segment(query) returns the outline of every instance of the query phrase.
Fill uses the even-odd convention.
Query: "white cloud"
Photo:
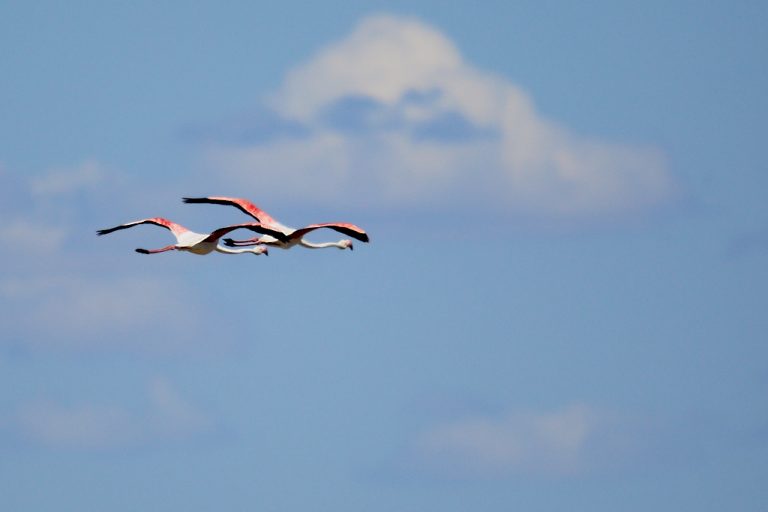
[[[272,102],[274,108],[288,117],[310,122],[321,109],[338,99],[351,95],[364,95],[390,105],[397,103],[405,92],[412,90],[429,90],[437,84],[442,76],[453,74],[462,65],[461,58],[453,44],[440,33],[418,22],[386,16],[376,16],[365,20],[345,39],[329,46],[307,63],[291,71],[288,75],[282,89],[275,96]]]
[[[143,410],[133,411],[118,405],[84,404],[64,405],[48,401],[39,401],[22,406],[9,422],[25,439],[53,448],[63,448],[101,450],[140,445],[155,441],[163,441],[183,439],[208,431],[211,426],[210,421],[201,413],[187,402],[164,379],[157,379],[148,386],[147,397],[148,404]]]
[[[514,413],[499,417],[481,416],[469,417],[436,426],[422,433],[415,442],[415,451],[423,463],[449,473],[478,475],[501,474],[512,471],[532,473],[570,473],[582,469],[586,463],[589,442],[601,426],[601,417],[594,411],[586,406],[576,404],[552,412],[534,413]]]
[[[44,252],[49,253],[58,251],[61,247],[68,232],[65,228],[23,218],[5,220],[0,226],[0,238],[7,241],[6,248],[14,252]]]
[[[77,224],[93,222],[92,212],[104,212],[120,208],[125,200],[125,189],[119,186],[126,182],[121,174],[109,170],[102,164],[93,160],[86,160],[78,164],[52,168],[31,177],[18,172],[12,173],[0,168],[0,193],[4,192],[6,197],[0,197],[0,214],[4,218],[0,228],[0,237],[8,241],[6,250],[0,257],[0,261],[7,270],[18,271],[19,267],[28,267],[33,260],[37,267],[65,260],[64,249],[66,245],[74,246],[73,241],[82,236],[84,231]],[[88,234],[92,233],[95,226],[88,225]]]
[[[294,200],[319,202],[354,201],[367,206],[449,205],[456,201],[481,203],[496,209],[544,215],[572,215],[627,211],[646,207],[667,198],[672,187],[662,154],[657,149],[611,143],[580,136],[553,121],[541,117],[527,93],[507,79],[476,68],[464,60],[453,43],[436,29],[416,20],[381,15],[364,19],[347,37],[321,50],[310,60],[289,72],[281,88],[266,101],[279,116],[308,128],[305,134],[284,134],[245,145],[215,144],[208,148],[208,161],[237,187]]]
[[[166,268],[149,275],[141,270],[145,261],[140,257],[133,258],[129,249],[121,249],[123,256],[106,252],[94,231],[123,220],[133,220],[141,215],[121,211],[145,209],[146,194],[139,195],[140,201],[131,201],[132,192],[118,186],[126,182],[120,174],[110,171],[97,161],[87,161],[82,164],[50,170],[34,178],[0,169],[0,191],[11,191],[8,201],[0,201],[0,214],[4,214],[0,236],[9,242],[0,259],[4,272],[0,272],[0,322],[4,327],[0,343],[31,349],[71,349],[126,350],[147,353],[205,349],[209,338],[224,329],[203,319],[216,317],[213,311],[202,314],[204,300],[193,294],[194,283],[173,277],[178,267]],[[137,271],[128,275],[119,268],[122,257],[131,259],[129,265]],[[145,216],[157,215],[156,211],[148,210]],[[228,345],[228,340],[222,340],[216,346]],[[147,236],[166,237],[161,232]]]
[[[47,197],[65,195],[85,189],[93,189],[105,182],[109,174],[100,163],[94,160],[87,160],[75,166],[52,169],[43,176],[33,178],[30,182],[30,187],[33,195],[40,197]]]
[[[128,412],[122,408],[111,406],[80,405],[73,407],[66,407],[50,402],[38,402],[24,407],[19,411],[17,420],[19,428],[27,438],[45,445],[59,447],[101,448],[132,442],[141,435],[140,425],[136,424]]]
[[[188,344],[200,317],[195,307],[184,295],[182,285],[167,279],[142,277],[107,279],[91,279],[85,276],[48,276],[44,277],[11,278],[0,281],[0,298],[5,299],[5,308],[16,312],[12,328],[31,344],[61,346],[81,345],[110,346],[119,343],[140,347],[144,346],[147,333],[154,333],[154,349],[165,349],[174,344]],[[186,336],[182,334],[185,328],[193,331]]]

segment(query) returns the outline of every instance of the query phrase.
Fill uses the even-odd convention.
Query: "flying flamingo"
[[[152,254],[174,250],[184,251],[200,255],[208,254],[214,251],[230,254],[252,253],[257,255],[262,254],[268,255],[268,251],[264,248],[233,250],[218,245],[218,240],[223,236],[236,229],[242,228],[286,239],[282,233],[256,223],[247,223],[229,226],[217,229],[210,234],[196,233],[178,224],[163,218],[155,217],[122,224],[111,228],[98,230],[97,235],[105,235],[109,233],[142,224],[152,224],[166,228],[175,236],[177,243],[158,249],[152,250],[137,248],[136,252],[143,254]]]
[[[369,242],[369,237],[366,232],[354,224],[341,222],[313,224],[297,229],[286,226],[277,221],[250,201],[244,199],[224,197],[205,197],[203,198],[183,198],[184,203],[201,203],[227,205],[234,206],[255,219],[263,226],[282,234],[284,239],[267,233],[263,236],[247,240],[236,241],[231,239],[224,239],[225,244],[229,246],[264,244],[286,249],[299,245],[312,249],[335,247],[341,249],[354,249],[352,241],[347,238],[336,242],[314,243],[302,239],[306,234],[314,230],[322,228],[329,228],[363,242]]]

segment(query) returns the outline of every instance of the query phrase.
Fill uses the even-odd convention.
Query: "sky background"
[[[765,510],[768,469],[768,214],[766,157],[768,6],[763,2],[420,2],[130,2],[2,2],[0,12],[0,233],[6,242],[0,266],[0,506],[8,510],[525,511]],[[349,250],[272,250],[269,256],[169,253],[139,256],[134,247],[163,247],[173,239],[167,231],[147,225],[97,238],[94,230],[159,215],[201,232],[249,220],[233,207],[182,204],[181,196],[245,196],[288,225],[343,219],[366,228],[372,241]],[[317,231],[312,241],[337,240],[338,233]]]

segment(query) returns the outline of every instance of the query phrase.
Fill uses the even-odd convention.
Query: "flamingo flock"
[[[289,227],[277,221],[253,203],[245,199],[215,196],[199,198],[183,198],[183,202],[193,204],[213,204],[234,206],[257,222],[251,221],[219,228],[209,233],[196,233],[181,225],[161,217],[147,218],[96,231],[99,236],[143,224],[152,224],[169,230],[176,239],[177,243],[156,249],[137,248],[136,252],[143,254],[153,254],[175,250],[189,252],[193,254],[204,255],[214,252],[229,254],[241,254],[248,253],[258,255],[263,254],[268,256],[268,246],[276,247],[287,250],[297,246],[313,249],[330,248],[354,250],[352,239],[344,239],[333,242],[313,243],[302,239],[305,235],[317,229],[326,228],[334,230],[362,242],[369,242],[369,236],[364,230],[353,224],[344,222],[316,223],[298,229]],[[224,239],[224,247],[218,241],[224,236],[238,229],[245,229],[262,235],[244,240]],[[236,250],[230,247],[245,247]]]

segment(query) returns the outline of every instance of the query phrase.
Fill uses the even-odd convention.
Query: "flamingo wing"
[[[210,197],[196,198],[190,198],[186,197],[182,199],[184,203],[197,204],[214,204],[234,206],[246,214],[252,217],[261,223],[268,224],[281,225],[277,221],[253,203],[245,199],[215,196]]]
[[[189,231],[188,229],[164,218],[157,217],[155,218],[149,218],[135,221],[123,224],[110,228],[103,229],[96,231],[99,236],[108,234],[118,230],[126,229],[141,224],[152,224],[160,226],[170,230],[176,237],[185,232]]]
[[[312,224],[294,231],[290,236],[292,239],[301,238],[308,233],[314,230],[322,228],[329,228],[363,242],[369,242],[369,236],[362,228],[350,223],[337,222],[333,223],[324,223]]]
[[[223,236],[232,231],[241,228],[248,229],[255,232],[272,236],[284,242],[288,240],[287,235],[282,232],[263,225],[259,223],[244,223],[223,227],[215,230],[204,239],[205,242],[213,242],[218,240]]]

